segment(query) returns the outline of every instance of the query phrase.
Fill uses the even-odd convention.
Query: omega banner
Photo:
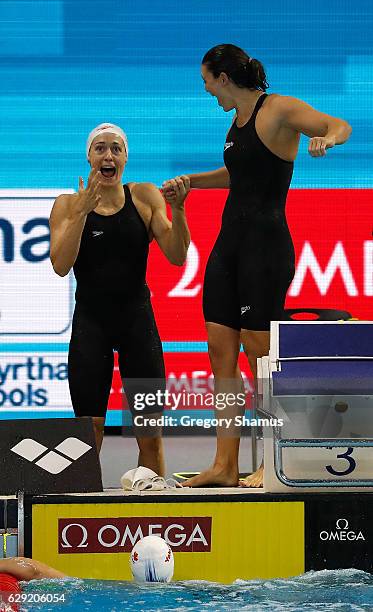
[[[228,583],[240,578],[248,580],[258,578],[285,578],[313,570],[354,568],[373,573],[373,493],[329,493],[283,494],[231,493],[204,495],[186,492],[173,495],[152,494],[144,502],[144,496],[117,496],[102,495],[96,498],[63,496],[25,500],[26,519],[25,528],[25,553],[49,564],[72,576],[118,580],[131,580],[128,560],[130,552],[137,541],[148,535],[159,535],[170,545],[175,556],[175,580],[210,580]],[[26,505],[31,503],[32,511]]]
[[[231,582],[237,578],[271,577],[283,575],[290,576],[304,572],[304,504],[283,502],[237,503],[241,495],[229,496],[234,501],[226,501],[223,495],[214,495],[214,501],[206,501],[206,496],[183,493],[169,495],[153,494],[144,502],[144,495],[136,497],[139,501],[133,503],[133,496],[113,497],[103,495],[98,498],[84,498],[84,503],[64,496],[65,503],[49,498],[44,506],[39,496],[32,508],[32,526],[32,537],[29,533],[30,527],[26,526],[26,543],[31,541],[31,546],[25,546],[25,553],[51,565],[72,576],[111,579],[130,580],[129,555],[135,543],[147,535],[159,535],[168,542],[175,556],[175,580],[198,579]]]
[[[342,568],[355,568],[369,572],[373,572],[373,526],[372,522],[373,510],[373,494],[369,493],[350,495],[343,493],[331,495],[328,500],[318,500],[315,496],[306,503],[306,547],[309,551],[309,555],[312,562],[310,569],[316,570]]]
[[[84,519],[78,518],[60,519],[58,525],[59,554],[86,553],[107,553],[130,552],[137,541],[148,535],[158,535],[167,541],[174,551],[185,552],[211,552],[211,531],[212,517],[186,517],[180,516],[178,517],[158,517],[154,519],[141,517],[105,519],[88,518]]]
[[[130,552],[137,541],[148,535],[159,535],[170,545],[175,556],[175,580],[209,580],[229,583],[238,578],[249,579],[285,578],[313,570],[354,568],[373,573],[373,493],[351,493],[261,494],[245,493],[200,495],[197,491],[190,495],[186,491],[168,496],[153,493],[144,502],[145,496],[116,496],[102,495],[97,498],[60,496],[56,499],[38,497],[25,503],[25,554],[36,558],[73,576],[88,578],[129,580],[131,576],[128,561]],[[28,511],[28,502],[32,507],[32,512]]]

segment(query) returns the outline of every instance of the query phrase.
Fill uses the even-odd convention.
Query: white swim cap
[[[159,536],[152,535],[145,537],[136,543],[132,550],[130,557],[130,565],[133,577],[138,583],[151,582],[170,582],[173,576],[174,568],[174,559],[172,551],[169,545]]]
[[[125,148],[126,157],[128,160],[128,144],[127,137],[123,130],[119,126],[109,123],[102,123],[93,129],[90,133],[87,140],[86,147],[86,154],[88,159],[89,152],[92,142],[97,136],[105,132],[115,134],[123,140]]]

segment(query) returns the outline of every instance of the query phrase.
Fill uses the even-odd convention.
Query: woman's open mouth
[[[116,173],[116,168],[113,166],[105,165],[100,168],[100,170],[101,174],[106,178],[110,178],[114,177]]]

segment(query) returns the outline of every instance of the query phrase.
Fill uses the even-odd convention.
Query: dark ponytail
[[[238,87],[265,91],[268,87],[265,71],[262,64],[259,60],[249,57],[243,49],[231,44],[222,44],[214,47],[207,52],[204,56],[202,62],[213,75],[216,78],[223,72],[227,74],[231,81],[235,83]]]

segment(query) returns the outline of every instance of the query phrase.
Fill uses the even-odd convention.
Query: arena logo
[[[57,475],[69,467],[75,461],[79,459],[93,447],[75,437],[68,437],[57,446],[50,451],[47,447],[31,438],[24,438],[9,450],[32,463],[37,459],[35,465],[51,474]]]
[[[148,535],[157,535],[163,538],[174,551],[187,552],[211,552],[211,539],[212,517],[132,517],[130,518],[79,518],[59,519],[58,526],[58,546],[60,554],[83,553],[97,553],[130,552],[137,541]]]
[[[348,520],[344,518],[341,518],[336,521],[336,530],[328,532],[329,531],[321,531],[319,535],[321,541],[354,541],[361,540],[365,541],[365,537],[360,530],[357,534],[355,531],[349,530],[349,524]]]

